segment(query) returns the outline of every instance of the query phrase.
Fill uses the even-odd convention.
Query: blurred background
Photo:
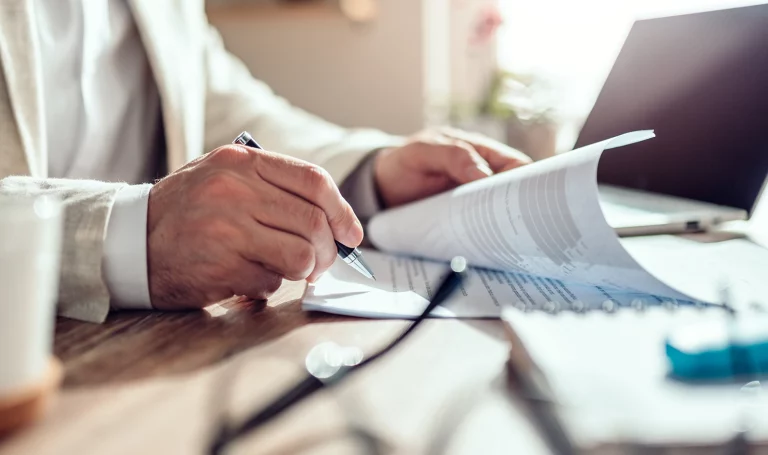
[[[220,31],[228,48],[245,62],[253,74],[295,104],[344,126],[369,126],[400,134],[409,134],[429,125],[449,123],[503,140],[538,159],[571,148],[634,19],[760,3],[741,0],[443,0],[208,0],[209,19]]]

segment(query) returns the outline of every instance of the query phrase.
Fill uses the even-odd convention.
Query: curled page
[[[706,300],[680,292],[667,285],[643,268],[623,247],[616,233],[608,224],[600,208],[596,175],[599,158],[604,151],[618,148],[654,137],[653,131],[639,131],[626,134],[459,187],[451,191],[377,215],[370,221],[367,237],[382,251],[442,261],[447,261],[458,255],[463,256],[474,266],[554,279],[564,282],[606,287],[678,300]]]

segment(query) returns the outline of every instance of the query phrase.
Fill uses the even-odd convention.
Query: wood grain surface
[[[368,353],[395,336],[409,323],[395,320],[375,321],[301,312],[300,301],[305,283],[286,282],[269,302],[239,303],[233,299],[197,312],[170,313],[148,312],[113,313],[103,325],[60,319],[56,323],[55,352],[65,365],[64,385],[46,416],[37,424],[0,442],[0,454],[132,454],[139,453],[188,454],[203,453],[224,414],[234,421],[265,404],[304,375],[304,358],[313,346],[326,341],[359,348]],[[362,426],[382,444],[382,453],[504,453],[517,446],[525,448],[523,453],[546,453],[526,420],[504,393],[503,373],[508,347],[499,321],[429,320],[414,336],[382,361],[329,392],[322,392],[237,444],[228,453],[256,454],[295,453],[366,454],[358,439],[351,438],[350,426]]]
[[[77,386],[150,377],[154,375],[178,374],[196,370],[227,358],[241,351],[279,337],[300,326],[339,319],[325,315],[313,316],[301,311],[299,300],[305,287],[303,283],[285,283],[269,302],[250,302],[240,303],[234,299],[210,307],[203,311],[170,313],[143,311],[112,313],[104,324],[84,324],[78,321],[61,318],[56,323],[55,354],[64,362],[66,369],[65,386]]]

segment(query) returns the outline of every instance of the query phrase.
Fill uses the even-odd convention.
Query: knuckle
[[[273,273],[269,273],[264,277],[263,286],[264,293],[267,297],[273,294],[279,289],[282,284],[282,278],[278,275]]]
[[[326,226],[328,225],[328,221],[326,216],[324,212],[319,208],[313,205],[314,206],[310,206],[307,222],[310,230],[310,234],[314,237],[319,235],[325,232]]]
[[[317,191],[321,191],[329,187],[332,182],[332,179],[326,170],[316,165],[309,165],[304,168],[304,179],[311,189]]]
[[[307,242],[299,242],[292,252],[292,256],[289,262],[288,272],[293,276],[303,278],[308,275],[314,265],[315,259],[315,251],[311,244]]]
[[[318,264],[316,264],[316,269],[320,271],[324,271],[330,268],[334,263],[336,259],[336,252],[335,248],[331,251],[329,251],[327,256],[319,260]]]
[[[255,287],[249,292],[249,297],[259,299],[266,299],[276,292],[280,287],[282,283],[282,277],[276,273],[264,270],[258,274]]]
[[[450,153],[456,156],[457,157],[464,157],[469,156],[469,150],[461,145],[459,144],[455,144],[455,143],[447,146]]]
[[[466,148],[459,145],[449,145],[449,153],[453,156],[454,160],[460,164],[465,164],[469,165],[474,163],[474,158],[471,152]]]
[[[247,148],[234,145],[225,145],[215,149],[209,153],[211,159],[217,162],[230,163],[237,162],[248,157],[250,154]]]

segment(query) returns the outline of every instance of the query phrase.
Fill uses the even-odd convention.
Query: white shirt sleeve
[[[147,269],[147,216],[149,192],[152,184],[126,186],[117,193],[116,198],[107,227],[102,263],[104,279],[110,293],[112,309],[152,309],[149,292]]]

